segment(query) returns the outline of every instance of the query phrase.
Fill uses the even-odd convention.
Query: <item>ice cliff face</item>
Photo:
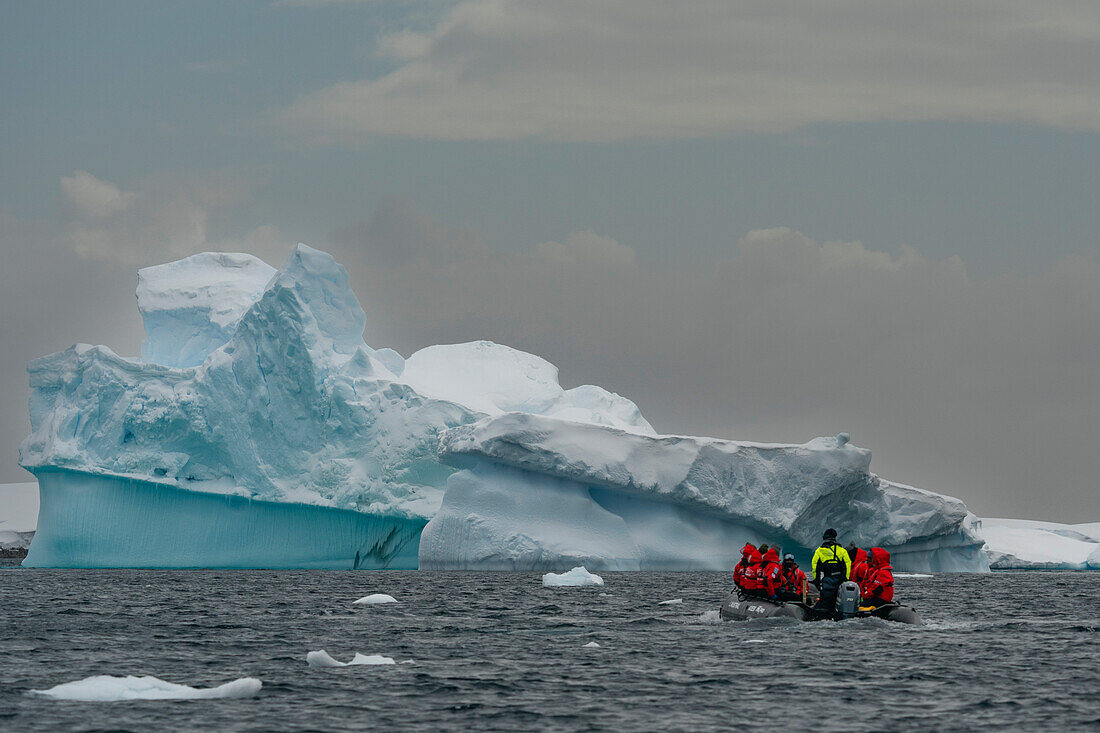
[[[548,552],[569,561],[607,569],[729,568],[736,559],[730,537],[764,540],[803,554],[816,545],[825,527],[841,527],[844,541],[889,547],[907,568],[943,570],[981,569],[981,539],[966,527],[967,508],[958,500],[883,481],[869,472],[870,452],[851,445],[846,434],[798,445],[763,444],[683,436],[652,436],[527,414],[514,413],[445,431],[439,444],[442,460],[464,470],[450,477],[443,505],[422,534],[420,556],[421,567],[523,568],[544,566]]]
[[[138,301],[147,331],[140,360],[122,358],[104,346],[79,345],[31,363],[31,434],[21,446],[21,463],[38,475],[43,487],[43,519],[29,559],[44,564],[174,564],[274,566],[325,566],[384,567],[396,558],[415,564],[418,529],[431,518],[419,549],[419,564],[432,567],[559,567],[563,561],[590,567],[727,567],[746,538],[809,548],[829,523],[860,543],[886,545],[917,569],[978,569],[981,540],[968,529],[966,508],[957,500],[885,482],[869,473],[870,454],[838,435],[794,447],[657,435],[632,402],[596,386],[562,389],[555,366],[535,356],[487,342],[428,347],[404,359],[391,349],[373,349],[362,340],[366,319],[342,267],[326,254],[300,245],[278,271],[247,255],[207,253],[140,271]],[[161,517],[154,535],[124,528],[141,524],[141,513],[168,512],[210,526],[207,534],[185,531]],[[188,499],[199,494],[261,500],[244,504]],[[327,534],[322,554],[311,548],[310,532]],[[288,554],[277,539],[293,535],[300,551]],[[209,551],[173,550],[171,543],[201,545]],[[111,552],[95,543],[96,533],[113,539]],[[285,504],[315,507],[288,515]],[[319,508],[358,513],[328,517]],[[79,545],[79,559],[64,553]]]

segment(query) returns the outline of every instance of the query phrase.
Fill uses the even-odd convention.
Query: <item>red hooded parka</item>
[[[733,572],[735,585],[739,587],[744,587],[744,573],[749,564],[749,554],[755,551],[755,547],[751,543],[746,543],[742,550],[742,556],[741,560],[735,567]]]
[[[763,580],[760,553],[754,548],[749,555],[748,564],[745,569],[742,577],[743,587],[746,591],[755,592],[762,590],[763,586]]]
[[[773,597],[776,595],[782,584],[782,572],[778,553],[775,548],[769,548],[762,558],[762,575],[763,589],[768,596]]]
[[[894,591],[894,579],[890,562],[890,555],[884,548],[876,547],[871,549],[871,559],[862,584],[862,594],[864,598],[885,602],[893,601]]]
[[[862,585],[863,580],[866,574],[868,567],[868,559],[867,552],[861,548],[857,548],[855,555],[852,560],[851,576],[850,579]]]

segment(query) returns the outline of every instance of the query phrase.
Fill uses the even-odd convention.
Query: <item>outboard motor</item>
[[[857,615],[861,595],[859,585],[852,581],[846,581],[840,585],[837,596],[836,609],[841,618],[851,618]]]

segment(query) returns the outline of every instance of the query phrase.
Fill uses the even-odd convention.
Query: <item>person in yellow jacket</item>
[[[811,564],[813,582],[820,590],[820,598],[813,608],[834,613],[837,594],[840,585],[850,577],[852,560],[846,550],[836,542],[837,534],[836,529],[830,528],[824,532],[822,544],[814,553]]]

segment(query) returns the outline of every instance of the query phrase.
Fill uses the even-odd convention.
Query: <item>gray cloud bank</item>
[[[353,141],[376,135],[446,139],[603,141],[639,138],[696,138],[784,130],[815,122],[942,120],[1012,121],[1100,131],[1100,4],[1075,0],[1041,3],[1019,0],[930,0],[918,3],[847,0],[829,3],[627,0],[558,2],[470,0],[453,6],[430,32],[397,31],[380,37],[376,51],[396,65],[389,73],[373,78],[340,82],[300,98],[276,116],[287,129],[324,141]]]
[[[960,259],[931,260],[906,247],[896,257],[849,242],[821,242],[783,227],[747,232],[706,270],[692,271],[641,257],[627,244],[590,230],[514,253],[493,252],[476,232],[439,223],[400,199],[391,199],[365,221],[335,232],[321,245],[347,265],[368,315],[367,342],[408,353],[425,345],[487,338],[542,355],[560,366],[565,384],[597,383],[634,399],[659,431],[761,440],[800,441],[845,430],[876,453],[873,468],[891,478],[963,497],[980,514],[1095,521],[1100,458],[1094,448],[1100,420],[1100,262],[1092,258],[1063,259],[1046,273],[974,280]],[[141,333],[133,297],[136,258],[151,263],[186,254],[171,247],[137,252],[138,240],[123,240],[118,261],[105,260],[97,249],[74,258],[74,224],[103,227],[103,236],[132,232],[126,225],[112,231],[112,218],[138,205],[143,196],[95,179],[69,195],[75,212],[64,236],[34,230],[9,215],[0,216],[0,243],[11,256],[0,276],[3,318],[0,392],[1,481],[23,480],[15,464],[15,448],[26,432],[26,361],[80,341],[106,343],[122,353],[136,353]],[[248,249],[278,265],[288,245],[204,236],[196,247]],[[177,226],[189,232],[191,219],[183,216]],[[668,245],[672,263],[679,242]]]

